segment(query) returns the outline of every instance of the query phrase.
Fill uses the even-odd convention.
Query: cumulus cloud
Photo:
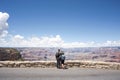
[[[9,37],[12,39],[8,39],[10,40],[6,43],[9,44],[6,46],[12,47],[10,46],[15,47],[60,47],[63,43],[64,45],[64,41],[61,39],[60,35],[57,35],[53,37],[44,36],[42,37],[33,37],[25,39],[23,36],[19,35],[17,35]]]
[[[0,44],[0,46],[13,47],[62,47],[66,48],[81,47],[99,47],[114,46],[120,46],[120,41],[107,41],[102,43],[94,42],[95,41],[87,42],[72,42],[68,43],[64,42],[64,40],[62,39],[60,35],[52,36],[53,37],[48,36],[38,37],[31,37],[26,39],[25,37],[24,39],[24,36],[19,35],[15,35],[8,38],[10,39],[8,41],[4,39],[1,39],[0,42],[3,42],[1,43]]]
[[[8,25],[7,21],[9,17],[9,14],[7,13],[0,12],[0,37],[5,37],[8,33],[7,28],[8,30]]]
[[[107,42],[103,43],[104,46],[120,46],[120,41],[105,41]]]
[[[68,43],[63,40],[60,35],[50,36],[35,37],[25,38],[25,37],[18,34],[19,35],[16,35],[8,34],[7,28],[8,30],[8,25],[7,21],[9,17],[9,14],[7,13],[0,12],[0,47],[63,47],[67,48],[74,47],[100,47],[104,46],[102,47],[109,46],[120,46],[120,41],[111,41],[109,40],[105,42],[101,43],[92,41],[90,42],[70,42]]]

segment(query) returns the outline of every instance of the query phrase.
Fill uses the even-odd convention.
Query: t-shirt
[[[60,54],[58,51],[55,56],[57,60],[59,58]]]

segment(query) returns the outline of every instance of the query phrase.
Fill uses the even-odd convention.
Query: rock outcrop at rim
[[[12,48],[0,48],[0,61],[4,61],[8,60],[13,61],[22,59],[21,56],[20,52],[18,51],[16,50],[18,49]]]
[[[0,61],[0,67],[4,67],[15,68],[28,68],[30,67],[37,68],[35,67],[40,68],[55,68],[56,66],[56,61]],[[116,63],[106,62],[100,62],[86,61],[66,61],[65,64],[66,64],[68,68],[90,68],[103,69],[107,69],[120,70],[120,63]]]

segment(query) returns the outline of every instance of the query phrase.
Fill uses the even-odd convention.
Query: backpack
[[[60,59],[62,60],[65,60],[65,55],[60,55]]]

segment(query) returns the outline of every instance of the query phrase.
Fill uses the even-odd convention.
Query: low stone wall
[[[56,61],[0,61],[0,67],[16,68],[23,68],[32,67],[47,68],[55,68],[56,66]],[[97,62],[93,61],[95,62],[91,61],[66,61],[65,64],[66,64],[68,68],[94,68],[105,69],[109,69],[120,70],[120,63],[105,62],[99,62],[95,61]]]

